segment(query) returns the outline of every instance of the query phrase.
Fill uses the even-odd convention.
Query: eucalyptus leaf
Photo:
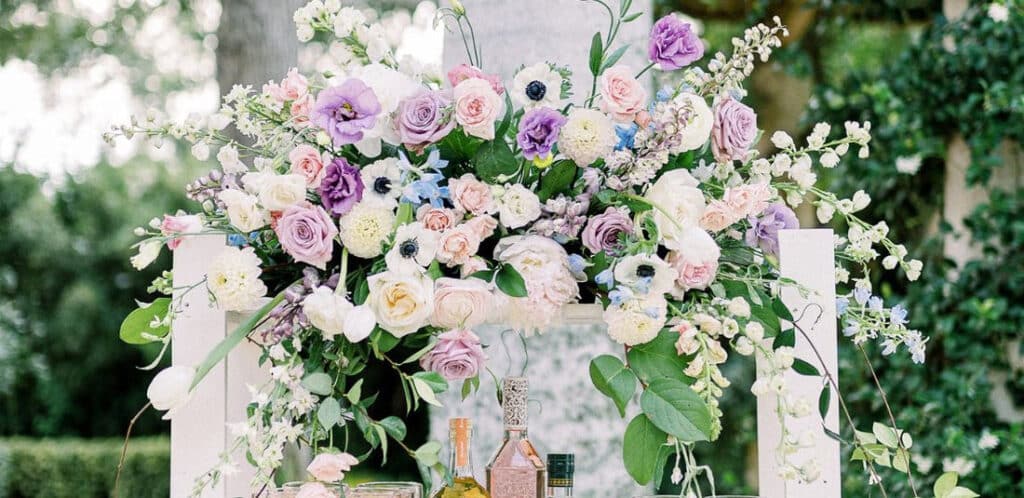
[[[329,430],[341,421],[341,407],[337,399],[328,397],[322,400],[316,414],[318,422],[327,430]]]
[[[630,349],[627,355],[629,365],[641,382],[648,383],[660,378],[678,378],[687,365],[687,358],[679,356],[675,348],[675,343],[680,334],[666,330],[664,330],[650,342],[638,345]]]
[[[516,173],[519,169],[517,159],[504,139],[496,139],[485,143],[478,148],[472,161],[479,179],[491,183],[499,183],[499,177]]]
[[[302,380],[301,385],[311,392],[311,393],[323,396],[327,396],[333,393],[333,380],[329,375],[323,372],[316,372],[309,375]]]
[[[414,389],[418,397],[427,403],[438,407],[442,406],[435,393],[429,384],[420,378],[413,377],[412,381]]]
[[[442,447],[441,443],[434,441],[428,441],[415,450],[414,454],[417,461],[425,466],[430,467],[438,463],[439,463],[439,454]]]

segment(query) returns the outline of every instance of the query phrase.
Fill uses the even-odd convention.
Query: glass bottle
[[[548,472],[547,489],[547,497],[573,497],[574,463],[574,454],[548,454],[548,459],[547,468]]]
[[[490,498],[489,494],[481,484],[475,479],[471,456],[471,442],[472,424],[469,418],[453,418],[449,420],[450,432],[451,455],[449,467],[453,475],[453,480],[451,484],[445,484],[434,494],[432,498]]]
[[[488,488],[493,498],[539,498],[544,497],[546,482],[546,466],[533,445],[527,436],[527,413],[528,381],[526,377],[505,377],[502,383],[502,401],[504,425],[504,439],[486,469]]]

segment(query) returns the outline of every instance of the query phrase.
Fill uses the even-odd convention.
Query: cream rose
[[[494,300],[488,284],[480,279],[470,278],[465,280],[445,277],[438,279],[435,283],[434,298],[434,310],[430,321],[432,325],[446,329],[463,328],[472,328],[486,322],[493,311]]]
[[[494,205],[493,196],[489,185],[476,179],[472,174],[467,173],[456,179],[449,180],[450,197],[456,208],[475,215],[494,213]]]
[[[434,291],[432,281],[423,273],[399,274],[388,271],[368,277],[369,293],[366,303],[373,311],[380,326],[397,337],[402,337],[416,331],[427,324],[433,312]]]
[[[218,199],[223,203],[231,225],[244,232],[250,232],[266,226],[270,219],[269,213],[259,208],[256,197],[236,189],[225,189],[218,194]]]
[[[541,205],[538,196],[521,184],[514,184],[506,188],[499,204],[499,217],[501,224],[510,229],[520,228],[537,219],[541,214]]]

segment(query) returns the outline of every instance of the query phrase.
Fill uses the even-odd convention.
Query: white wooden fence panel
[[[798,282],[813,292],[804,299],[796,289],[788,288],[783,290],[782,299],[802,328],[812,339],[824,362],[824,370],[807,340],[798,331],[796,337],[795,356],[811,363],[823,372],[827,370],[836,376],[838,364],[833,233],[831,229],[802,229],[779,231],[781,274]],[[776,411],[776,398],[770,394],[758,398],[759,495],[763,497],[776,498],[839,498],[841,494],[841,468],[839,443],[824,434],[821,418],[816,413],[799,419],[787,417],[786,426],[792,433],[798,435],[809,431],[815,435],[816,443],[813,447],[801,449],[790,457],[792,462],[801,463],[811,458],[816,460],[821,470],[821,477],[812,483],[785,481],[779,477],[776,451],[782,432]],[[805,398],[815,407],[823,384],[823,378],[801,375],[791,371],[786,374],[786,383],[792,395]],[[833,431],[838,431],[838,415],[837,398],[834,392],[825,425]]]
[[[228,423],[240,423],[247,419],[246,408],[253,399],[248,386],[259,388],[270,381],[269,371],[258,364],[261,351],[260,346],[250,341],[243,341],[226,358],[226,395],[225,414]],[[226,478],[226,498],[243,497],[250,496],[249,484],[255,475],[255,468],[248,464],[245,456],[246,447],[233,448],[233,461],[239,464],[239,471]],[[244,313],[228,313],[226,332],[230,333],[248,317]],[[231,445],[234,439],[229,432],[226,444]]]

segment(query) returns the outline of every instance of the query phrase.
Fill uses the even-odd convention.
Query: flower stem
[[[345,296],[347,292],[346,287],[346,281],[348,269],[348,251],[346,246],[342,248],[341,264],[338,283],[335,290],[336,295]]]

